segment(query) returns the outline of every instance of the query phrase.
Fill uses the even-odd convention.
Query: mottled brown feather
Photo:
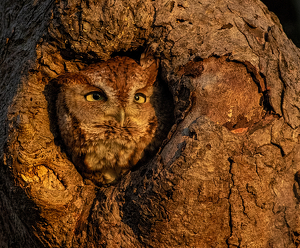
[[[158,67],[156,61],[146,68],[141,66],[132,59],[127,57],[116,57],[107,61],[92,65],[79,72],[62,75],[56,79],[60,87],[56,103],[57,107],[58,126],[67,151],[76,167],[83,177],[91,179],[94,183],[99,184],[109,183],[115,180],[141,160],[145,160],[146,155],[153,155],[165,137],[173,122],[173,110],[172,99],[164,86],[156,81]],[[95,91],[101,92],[106,95],[98,101],[87,101],[86,95]],[[137,93],[146,95],[146,103],[139,103],[134,98]]]

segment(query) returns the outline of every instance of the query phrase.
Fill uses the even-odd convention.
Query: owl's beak
[[[123,127],[125,119],[125,110],[122,108],[121,108],[118,114],[119,114],[117,120],[118,121],[119,121],[121,127]]]

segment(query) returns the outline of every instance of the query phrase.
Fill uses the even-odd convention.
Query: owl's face
[[[91,67],[87,70],[74,75],[74,82],[62,86],[62,91],[64,95],[64,100],[69,109],[70,115],[82,125],[88,127],[91,133],[98,133],[106,129],[106,139],[119,138],[121,134],[124,139],[128,139],[131,131],[139,131],[139,133],[132,134],[132,139],[136,139],[146,131],[145,129],[150,123],[154,121],[155,111],[150,101],[153,93],[153,84],[156,77],[152,77],[150,81],[147,80],[149,76],[143,71],[141,67],[132,60],[127,61],[131,67],[136,66],[127,71],[128,67],[122,68],[117,64],[121,61],[117,59]]]
[[[112,181],[125,170],[135,165],[142,156],[146,147],[151,150],[157,148],[157,142],[152,142],[159,124],[157,117],[157,99],[162,96],[158,94],[159,90],[155,85],[157,73],[157,63],[152,63],[148,68],[144,68],[128,57],[117,57],[108,61],[93,65],[82,71],[61,76],[57,80],[60,85],[60,91],[57,100],[57,106],[58,124],[62,138],[75,165],[85,174],[98,173],[97,180],[108,182]]]

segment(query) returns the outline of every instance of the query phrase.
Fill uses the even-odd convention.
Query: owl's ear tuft
[[[148,85],[152,85],[156,80],[157,75],[159,66],[159,59],[155,57],[155,53],[157,49],[158,45],[157,43],[152,43],[142,54],[140,60],[140,64],[144,71],[147,71],[148,77]]]
[[[155,58],[152,54],[152,56],[147,56],[147,55],[143,53],[141,56],[140,63],[140,65],[144,68],[142,69],[155,68],[157,69],[159,66],[159,59]]]
[[[145,69],[147,68],[154,67],[157,69],[159,66],[159,58],[158,60],[155,56],[155,53],[158,47],[158,44],[156,43],[152,43],[141,55],[140,61],[140,65]]]

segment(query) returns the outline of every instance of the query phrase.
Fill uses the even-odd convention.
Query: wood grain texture
[[[299,204],[299,163],[300,103],[299,96],[299,50],[285,35],[277,17],[258,0],[237,0],[211,1],[205,0],[177,1],[78,1],[12,1],[4,0],[0,3],[1,22],[0,35],[0,115],[1,179],[0,242],[3,247],[244,247],[297,247],[300,241]],[[158,153],[151,161],[130,172],[115,186],[98,188],[84,181],[61,147],[54,112],[53,100],[57,92],[47,84],[52,79],[67,72],[76,72],[93,63],[108,59],[116,54],[136,57],[150,44],[156,44],[155,56],[160,58],[159,78],[168,85],[174,99],[176,122]]]

